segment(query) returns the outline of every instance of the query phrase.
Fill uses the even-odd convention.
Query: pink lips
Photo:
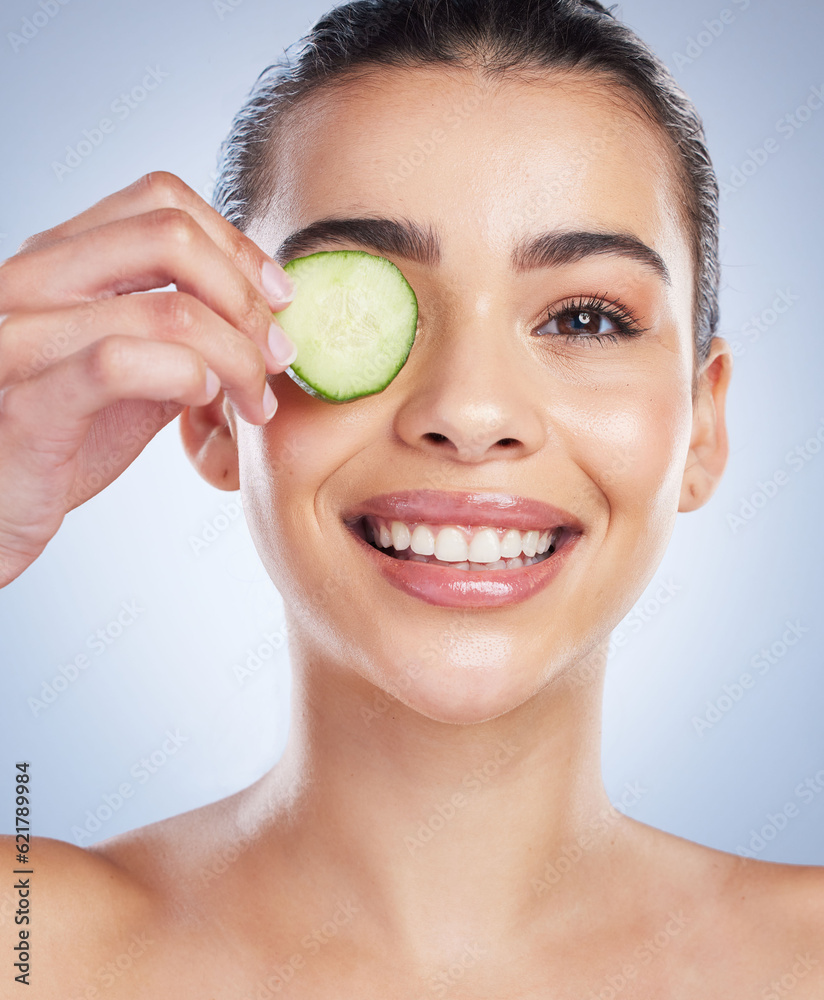
[[[370,514],[410,522],[428,522],[464,525],[486,525],[516,528],[520,530],[555,528],[563,525],[578,533],[583,532],[583,526],[575,516],[568,512],[538,500],[502,493],[450,492],[422,489],[381,494],[370,498],[360,503],[344,515],[344,520],[351,524],[363,515]]]
[[[571,513],[537,500],[501,493],[445,492],[431,490],[413,490],[378,495],[363,501],[346,513],[344,520],[366,556],[391,585],[430,604],[446,607],[496,607],[520,602],[547,586],[563,567],[583,532],[583,524]],[[518,569],[467,571],[413,561],[395,559],[373,547],[354,528],[364,514],[372,514],[409,523],[419,522],[510,527],[521,530],[563,527],[557,550],[553,555],[536,564]]]

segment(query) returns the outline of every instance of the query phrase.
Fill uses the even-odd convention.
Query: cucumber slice
[[[344,402],[383,391],[395,377],[406,362],[415,338],[418,310],[416,296],[400,270],[387,259],[360,251],[323,251],[289,261],[284,268],[296,285],[296,294],[292,302],[276,315],[278,322],[297,347],[297,359],[285,372],[310,395],[335,403]]]

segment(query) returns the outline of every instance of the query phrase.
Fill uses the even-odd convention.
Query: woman
[[[240,493],[260,557],[284,599],[294,674],[290,743],[276,768],[249,788],[220,802],[82,849],[57,841],[33,840],[37,884],[29,995],[81,997],[604,997],[783,996],[782,976],[793,976],[795,998],[824,994],[822,871],[746,860],[647,827],[610,806],[600,776],[600,704],[609,635],[654,575],[678,514],[708,502],[728,458],[723,406],[732,368],[729,346],[717,335],[717,190],[696,113],[651,53],[595,1],[380,0],[342,5],[318,22],[296,67],[263,75],[227,141],[214,211],[172,174],[155,173],[28,243],[0,269],[3,328],[0,467],[8,484],[0,503],[2,584],[25,572],[71,510],[115,479],[159,428],[178,415],[186,453],[208,483]],[[313,251],[349,248],[386,256],[400,267],[419,299],[419,330],[407,363],[385,391],[338,407],[308,396],[285,373],[295,350],[271,316],[291,300],[282,264]],[[467,565],[455,569],[424,553],[444,531],[467,544]],[[75,334],[45,368],[32,363],[69,323]],[[525,552],[500,562],[505,535]],[[174,282],[177,292],[134,294]]]

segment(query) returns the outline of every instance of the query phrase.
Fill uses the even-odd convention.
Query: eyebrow
[[[392,255],[429,266],[436,266],[441,260],[440,240],[436,232],[408,220],[365,218],[329,218],[318,220],[293,232],[281,244],[274,257],[281,264],[331,243],[355,243],[385,256]],[[616,232],[597,232],[556,230],[527,237],[517,243],[512,251],[510,263],[513,270],[520,272],[575,263],[590,257],[600,255],[618,256],[633,260],[649,268],[666,283],[670,283],[669,271],[660,255],[632,234]]]

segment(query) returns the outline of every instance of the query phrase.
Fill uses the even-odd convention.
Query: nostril
[[[515,445],[518,443],[516,439],[510,438],[504,438],[498,442],[500,445],[508,447],[508,446]]]
[[[445,435],[438,432],[427,432],[424,436],[437,443],[443,442],[449,440]]]

